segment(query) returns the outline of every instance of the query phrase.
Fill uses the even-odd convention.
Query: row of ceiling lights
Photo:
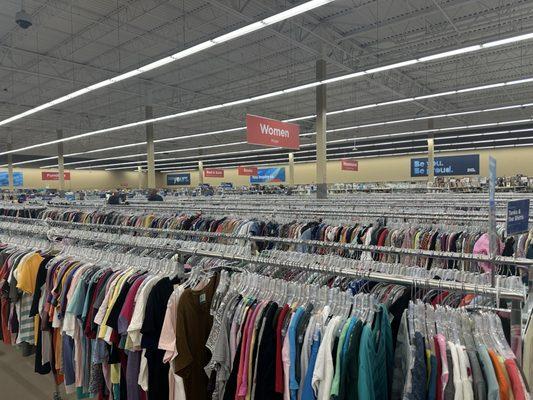
[[[266,27],[291,18],[332,2],[336,0],[312,0],[305,3],[248,25],[178,52],[169,56],[167,56],[135,69],[108,79],[96,83],[28,110],[24,112],[0,121],[0,126],[4,126],[21,119],[47,109],[74,99],[94,91],[162,67],[206,50],[219,44],[224,43],[260,30]]]
[[[411,122],[429,119],[434,119],[454,117],[478,113],[483,113],[522,108],[531,107],[533,103],[526,103],[492,108],[434,115],[373,123],[364,124],[342,128],[335,130],[329,130],[328,133],[357,129],[390,125],[406,122]],[[529,78],[518,80],[499,83],[491,85],[486,85],[467,88],[452,92],[448,91],[434,94],[433,97],[444,95],[466,93],[482,90],[486,90],[490,87],[495,87],[524,84],[533,82],[533,78]],[[244,131],[246,127],[233,128],[169,138],[160,139],[153,141],[156,143],[181,140],[223,134],[239,131]],[[371,108],[406,102],[406,99],[395,100],[332,111],[327,113],[328,116],[336,115]],[[231,143],[167,150],[155,152],[155,154],[165,154],[208,149],[213,148],[239,145],[246,144],[245,140]],[[110,160],[125,159],[146,156],[146,152],[133,154],[79,161],[65,163],[64,166],[85,164]],[[137,143],[110,147],[91,151],[66,154],[65,157],[71,157],[85,154],[97,151],[114,150],[122,148],[146,144],[146,141]],[[28,160],[15,163],[13,165],[21,165],[45,161],[53,159],[57,159],[57,155],[36,160]],[[304,117],[294,118],[285,122],[316,117],[313,115]],[[40,168],[50,168],[57,167],[57,163],[50,165],[46,165]],[[314,131],[303,135],[315,135]],[[135,164],[139,162],[130,162],[130,164]]]
[[[0,155],[10,154],[54,144],[77,140],[95,135],[132,128],[143,125],[161,122],[183,117],[231,107],[238,105],[245,104],[313,88],[320,85],[336,83],[360,77],[366,75],[373,74],[421,63],[424,63],[463,54],[476,52],[482,50],[519,42],[533,38],[533,32],[512,37],[461,48],[415,59],[408,60],[339,76],[294,87],[275,91],[256,96],[181,112],[154,118],[147,119],[130,123],[84,133],[64,138],[36,144],[16,149],[0,152]],[[436,97],[432,94],[429,95],[419,96],[415,99],[420,100]],[[490,88],[507,85],[505,83],[486,85],[485,86]],[[319,0],[323,4],[333,1]],[[448,94],[453,94],[458,91],[452,91]]]
[[[511,130],[490,132],[466,134],[459,136],[448,136],[436,139],[436,143],[439,145],[439,140],[453,139],[456,138],[477,137],[482,138],[510,133],[525,133],[532,132],[533,128],[527,129]],[[189,169],[198,164],[197,161],[183,161],[183,160],[170,163],[157,163],[156,169],[165,172],[172,166],[184,166],[189,165]],[[231,157],[231,162],[234,163],[237,161],[243,163],[260,163],[263,161],[272,161],[270,160],[246,160],[258,157],[258,155],[247,155],[245,156],[235,156]],[[344,146],[327,149],[329,153],[341,150],[352,148],[360,148],[380,146],[380,143],[363,144],[357,143],[357,145]],[[478,142],[514,140],[528,140],[533,139],[533,136],[519,137],[515,137],[510,138],[482,140],[475,141]],[[388,143],[388,144],[411,143],[421,142],[427,140],[423,138],[417,139],[401,140]],[[219,158],[202,160],[204,163],[221,162],[227,162],[229,158]],[[284,154],[282,153],[263,155],[267,157],[285,156],[279,160],[287,161],[289,152]],[[302,154],[314,153],[316,150],[303,150],[292,153],[299,158]],[[130,166],[126,167],[112,167],[111,163],[106,170],[110,170],[133,169],[135,167]],[[382,150],[397,150],[397,147],[390,147]],[[357,154],[361,153],[360,151],[353,149]],[[89,169],[86,167],[79,167],[78,169]],[[377,150],[373,149],[365,152],[372,152]],[[458,144],[460,145],[469,142],[463,142]],[[371,136],[367,139],[373,139]],[[312,158],[316,157],[313,154]]]

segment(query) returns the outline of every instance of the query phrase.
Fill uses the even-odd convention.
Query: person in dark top
[[[162,196],[159,195],[156,189],[151,189],[147,198],[148,201],[163,201],[163,200]]]
[[[120,197],[116,191],[114,191],[108,199],[107,202],[107,204],[112,205],[119,205],[120,203]]]

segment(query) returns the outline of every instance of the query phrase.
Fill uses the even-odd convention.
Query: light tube
[[[483,48],[483,46],[481,45],[472,45],[474,46],[470,46],[441,53],[420,58],[417,60],[420,62],[434,61],[435,60],[468,53],[477,51]]]
[[[433,132],[443,132],[461,129],[471,129],[485,127],[489,127],[519,123],[533,122],[533,118],[525,119],[505,121],[500,121],[492,123],[478,124],[418,130],[371,136],[376,138],[385,137],[383,138],[398,136],[419,134]],[[336,128],[326,130],[327,133],[333,133],[359,129],[364,128],[389,125],[399,122],[398,121],[389,121]],[[242,141],[230,143],[190,148],[185,148],[168,151],[156,152],[159,154],[185,152],[223,146],[230,146],[246,144],[248,142]],[[146,153],[128,156],[108,157],[106,158],[80,161],[71,163],[64,163],[69,165],[111,160],[123,158],[136,157],[146,155]],[[354,138],[330,140],[326,143],[340,143],[354,140]],[[120,162],[113,165],[119,165],[140,164],[145,163],[145,161]],[[262,149],[245,150],[248,152],[262,152],[271,150],[274,148]],[[87,169],[103,167],[107,165],[100,165],[84,167],[79,169]],[[401,120],[402,121],[415,121],[419,119],[427,119],[427,117],[418,117],[413,119]],[[307,132],[299,136],[312,136],[316,134],[315,132]],[[235,152],[222,153],[216,154],[239,154],[243,151],[237,151]],[[179,159],[193,158],[198,159],[202,156],[192,156]],[[172,160],[177,158],[161,159],[155,161]],[[480,112],[486,112],[494,109],[487,109],[485,110],[480,110]],[[300,147],[313,145],[315,144],[306,144]],[[459,113],[454,113],[454,115],[462,115]],[[501,109],[498,107],[493,110]],[[518,107],[523,107],[523,105],[517,106]]]
[[[245,26],[236,30],[178,52],[135,69],[78,90],[33,108],[21,113],[0,121],[0,127],[15,121],[73,99],[88,93],[138,75],[161,67],[205,50],[218,44],[226,42],[248,34],[268,26],[306,12],[332,2],[336,0],[312,0],[259,21]]]
[[[516,36],[509,39],[504,43],[500,41],[490,42],[484,44],[465,47],[416,59],[416,63],[411,60],[392,64],[384,66],[327,79],[277,91],[269,97],[273,97],[289,93],[303,90],[323,84],[333,83],[355,78],[369,73],[374,73],[395,68],[400,68],[403,63],[409,65],[431,61],[480,50],[484,48],[497,46],[527,40],[532,38],[533,33]],[[70,137],[33,145],[0,153],[2,155],[19,152],[44,146],[77,139],[89,136],[117,130],[126,129],[137,126],[164,121],[190,115],[195,114],[252,102],[255,101],[253,97],[212,106],[204,107],[199,109],[186,111],[157,118],[139,121],[132,123],[90,132]],[[60,101],[56,99],[47,106],[43,105],[9,118],[0,122],[0,126],[4,125],[15,120],[52,106],[66,100]],[[414,99],[419,99],[430,98],[426,96],[421,96]],[[255,96],[259,99],[263,98],[266,94]],[[320,0],[315,4],[323,4],[322,2],[328,0]],[[457,93],[457,91],[453,91],[450,93]]]
[[[533,82],[533,77],[525,79],[474,87],[459,91],[448,91],[425,96],[393,100],[384,102],[364,105],[328,112],[328,116],[383,106],[411,101],[419,100],[422,98],[436,97],[473,91],[476,90],[483,90],[504,85],[512,85]],[[406,122],[433,118],[433,119],[478,113],[496,111],[517,108],[521,108],[533,106],[533,103],[522,104],[498,107],[486,109],[467,111],[406,119],[399,121]],[[201,133],[160,139],[154,140],[155,143],[170,141],[175,141],[238,131],[245,130],[245,127],[232,128]],[[111,150],[121,148],[146,144],[146,142],[136,143],[93,150],[86,153]],[[314,118],[315,114],[283,120],[283,122],[290,122]],[[365,127],[379,126],[383,123],[376,123],[359,126],[362,128]],[[84,161],[84,163],[103,161],[107,159],[95,159]],[[81,152],[65,155],[65,157],[85,154]],[[121,158],[126,158],[140,156],[138,154],[127,156],[121,156]],[[175,152],[186,151],[184,148],[176,151],[165,151],[168,152]],[[54,165],[39,167],[46,168],[54,167]],[[390,121],[389,124],[400,122],[398,121]],[[72,165],[70,162],[63,165]],[[235,145],[235,143],[230,143],[229,145]],[[156,154],[161,153],[165,152],[156,152]],[[305,133],[300,136],[306,136]],[[210,147],[201,147],[205,149]],[[141,154],[146,156],[146,153]]]

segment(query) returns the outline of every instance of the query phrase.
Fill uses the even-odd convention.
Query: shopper
[[[159,195],[157,190],[155,189],[151,189],[149,192],[147,199],[149,201],[163,201],[163,197]]]
[[[111,195],[107,200],[107,204],[112,205],[119,205],[120,203],[120,196],[119,196],[117,191],[113,191]]]

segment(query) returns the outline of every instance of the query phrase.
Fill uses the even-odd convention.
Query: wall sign
[[[252,176],[257,175],[258,168],[257,167],[249,166],[239,166],[238,169],[238,175],[243,176]]]
[[[233,184],[230,182],[221,182],[219,186],[224,189],[233,189]]]
[[[358,171],[358,161],[353,159],[342,159],[341,162],[341,170],[348,171]]]
[[[19,187],[23,186],[23,173],[21,172],[13,172],[13,183],[15,187]],[[8,187],[9,185],[9,177],[8,172],[0,172],[0,186],[4,186]]]
[[[205,168],[204,171],[204,177],[223,178],[224,176],[224,171],[223,169],[211,168]]]
[[[52,171],[48,172],[44,171],[40,173],[43,181],[58,181],[59,179],[59,172],[54,172]],[[70,172],[64,172],[64,180],[70,180]]]
[[[467,175],[479,175],[479,155],[475,154],[471,154],[469,155],[453,156],[435,157],[434,162],[434,176],[440,176]],[[411,158],[411,177],[416,177],[427,176],[428,166],[428,158]]]
[[[167,182],[167,186],[175,186],[190,185],[191,183],[191,178],[190,173],[182,173],[178,174],[167,174],[166,177]]]
[[[506,227],[507,235],[513,235],[522,233],[528,231],[529,214],[530,204],[530,199],[519,200],[509,201],[507,204],[507,216]]]
[[[256,176],[250,176],[250,183],[258,183],[281,182],[285,182],[285,170],[284,166],[279,168],[268,168],[258,169]]]
[[[247,137],[247,143],[273,147],[279,147],[291,149],[299,149],[300,145],[299,133],[300,129],[299,125],[248,114],[246,117]]]

